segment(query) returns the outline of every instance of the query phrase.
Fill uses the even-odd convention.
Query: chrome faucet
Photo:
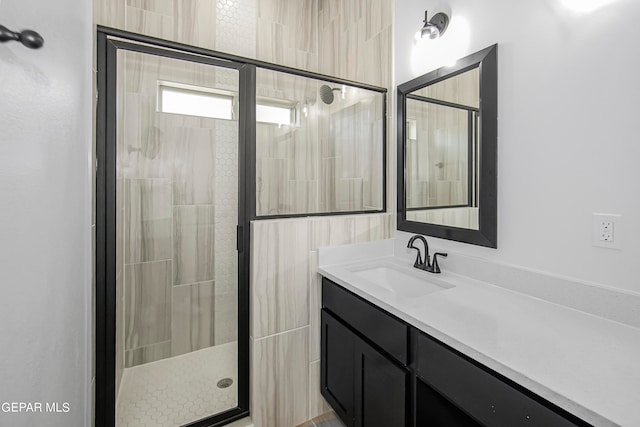
[[[414,249],[418,252],[414,264],[414,268],[420,269],[432,273],[436,273],[436,274],[441,272],[438,262],[437,257],[440,256],[447,257],[447,254],[438,252],[433,255],[433,263],[431,260],[429,253],[429,248],[428,244],[426,240],[423,236],[419,235],[415,235],[410,238],[407,245],[407,248]],[[419,247],[415,247],[414,244],[417,239],[423,242],[425,250],[425,257],[423,261],[420,249]]]

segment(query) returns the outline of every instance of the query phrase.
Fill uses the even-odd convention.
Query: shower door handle
[[[237,250],[239,253],[243,252],[244,248],[244,231],[242,226],[238,225],[237,228]]]

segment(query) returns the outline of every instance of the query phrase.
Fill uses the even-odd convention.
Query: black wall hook
[[[19,41],[26,47],[33,49],[37,49],[43,46],[44,40],[41,35],[34,31],[30,30],[24,30],[20,32],[15,32],[10,30],[4,26],[0,25],[0,42],[15,41]]]

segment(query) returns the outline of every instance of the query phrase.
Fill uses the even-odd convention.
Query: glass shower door
[[[134,51],[119,50],[117,54],[116,187],[116,415],[118,426],[180,426],[238,407],[237,377],[238,373],[238,253],[236,249],[236,228],[238,224],[238,104],[239,70]]]

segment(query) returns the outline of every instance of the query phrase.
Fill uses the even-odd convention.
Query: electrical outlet
[[[620,231],[621,215],[613,214],[607,214],[593,213],[593,245],[596,246],[615,249],[621,249],[621,235]]]
[[[613,222],[608,220],[603,220],[599,222],[599,240],[607,242],[613,242],[614,231],[613,228]]]

